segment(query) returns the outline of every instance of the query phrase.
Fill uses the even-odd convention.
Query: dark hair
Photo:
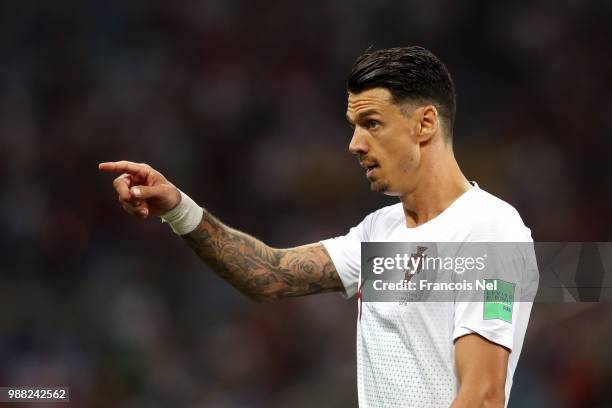
[[[440,115],[448,121],[448,136],[452,136],[452,130],[455,114],[456,97],[453,80],[445,65],[434,54],[422,47],[412,46],[384,49],[372,51],[368,49],[362,55],[358,57],[353,66],[347,84],[348,91],[352,93],[359,93],[366,90],[378,87],[385,88],[392,94],[394,103],[398,104],[409,101],[422,102],[428,102],[434,104],[438,110]]]

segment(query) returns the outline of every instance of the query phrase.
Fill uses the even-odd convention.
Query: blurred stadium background
[[[612,49],[612,3],[608,1],[539,1],[511,3],[504,1],[249,1],[0,1],[0,227],[4,235],[0,241],[0,385],[69,385],[74,407],[347,407],[356,405],[355,345],[356,303],[332,294],[268,304],[252,304],[212,274],[169,229],[155,220],[144,222],[126,217],[117,204],[109,176],[97,173],[99,161],[126,159],[150,163],[224,221],[278,246],[293,246],[344,233],[370,211],[396,201],[370,193],[361,168],[347,150],[351,132],[345,122],[345,80],[354,59],[369,46],[424,45],[446,61],[458,87],[458,115],[455,136],[456,153],[468,177],[517,207],[538,241],[611,241]],[[612,309],[607,305],[536,305],[513,389],[511,407],[608,407],[612,402]]]

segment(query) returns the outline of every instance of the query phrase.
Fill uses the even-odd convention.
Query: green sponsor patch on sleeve
[[[487,287],[489,283],[494,283],[494,289],[490,290],[485,290],[484,298],[484,320],[500,319],[509,323],[512,323],[513,306],[515,289],[515,284],[513,283],[497,279],[486,279]]]

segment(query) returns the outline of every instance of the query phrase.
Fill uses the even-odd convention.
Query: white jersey
[[[514,303],[511,322],[483,318],[483,302],[416,302],[405,304],[394,302],[363,302],[359,307],[357,327],[357,359],[359,406],[363,408],[398,407],[448,407],[457,395],[459,384],[455,369],[454,340],[467,334],[476,333],[510,350],[505,392],[507,406],[514,373],[521,350],[531,309],[531,302]],[[473,182],[473,187],[463,194],[438,216],[422,225],[412,228],[407,227],[401,202],[384,208],[370,214],[346,235],[322,241],[330,255],[343,283],[346,297],[352,297],[357,293],[361,278],[361,242],[532,242],[531,233],[513,207],[481,189]]]

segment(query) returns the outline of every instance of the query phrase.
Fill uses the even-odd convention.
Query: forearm
[[[339,290],[339,284],[333,263],[321,244],[314,244],[288,249],[275,249],[255,238],[225,225],[205,210],[199,226],[192,232],[182,237],[200,258],[222,278],[250,298],[256,300],[270,300],[313,293]]]
[[[264,300],[341,290],[342,283],[330,257],[322,244],[318,243],[287,249],[275,249],[250,236],[225,225],[199,206],[194,201],[168,181],[163,175],[147,164],[124,161],[99,163],[99,170],[110,172],[123,173],[112,182],[119,196],[119,200],[126,212],[144,218],[150,215],[156,215],[169,224],[175,233],[182,236],[199,257],[219,275],[233,286],[254,300]]]

